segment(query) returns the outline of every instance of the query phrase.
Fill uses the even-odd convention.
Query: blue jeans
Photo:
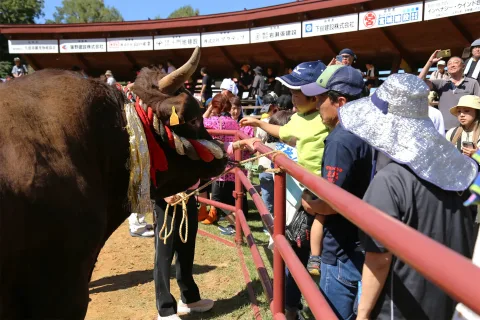
[[[357,295],[358,291],[358,285],[361,280],[361,272],[364,260],[364,255],[360,252],[355,252],[344,262],[337,260],[337,265],[330,265],[322,262],[321,267],[321,271],[320,288],[327,301],[339,319],[343,319],[348,320],[356,318],[356,309],[358,305]]]
[[[259,174],[259,176],[262,199],[270,213],[273,214],[274,196],[274,185],[273,174],[265,172],[263,172]]]
[[[261,96],[260,98],[257,94],[256,96],[256,101],[255,106],[259,106],[259,108],[258,109],[254,109],[254,112],[253,110],[252,115],[258,115],[260,111],[262,104],[263,106],[263,100]]]
[[[285,291],[285,304],[287,310],[294,310],[298,308],[301,302],[301,297],[302,295],[293,277],[286,267]],[[292,244],[292,248],[297,256],[304,266],[306,268],[309,259],[310,253],[310,247],[305,247],[299,248]]]

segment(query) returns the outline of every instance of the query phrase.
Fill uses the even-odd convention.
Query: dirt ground
[[[153,238],[134,238],[129,235],[127,221],[110,238],[103,249],[95,268],[90,288],[90,302],[86,320],[150,320],[157,319],[153,278],[153,269],[154,247]],[[213,240],[199,235],[197,240],[194,275],[203,297],[212,299],[216,301],[214,309],[209,313],[185,317],[181,319],[253,319],[253,314],[249,301],[236,250]],[[179,298],[179,290],[174,278],[174,269],[172,268],[171,292],[175,297]]]

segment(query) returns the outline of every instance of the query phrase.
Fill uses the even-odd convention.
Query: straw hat
[[[341,123],[345,128],[394,161],[407,166],[420,178],[433,184],[446,191],[462,191],[468,188],[477,175],[478,167],[475,161],[459,152],[453,144],[437,131],[428,115],[428,99],[429,89],[425,82],[416,76],[409,74],[395,74],[388,77],[372,96],[350,102],[339,109],[339,118]]]
[[[457,107],[466,107],[474,109],[480,110],[480,98],[479,96],[471,95],[465,95],[460,98],[458,104],[450,109],[450,113],[455,116],[457,116]]]

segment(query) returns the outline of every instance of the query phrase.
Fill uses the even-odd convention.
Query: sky
[[[121,13],[125,21],[143,20],[152,19],[159,14],[164,19],[173,11],[185,5],[190,5],[195,9],[199,9],[201,15],[244,10],[244,8],[251,9],[262,7],[277,5],[283,3],[291,2],[296,0],[252,0],[232,1],[210,0],[189,0],[191,1],[178,0],[174,1],[162,0],[105,0],[105,5],[116,7]],[[52,19],[57,6],[61,6],[62,0],[45,0],[45,5],[44,10],[45,16],[37,21],[39,23],[44,23],[46,19]]]

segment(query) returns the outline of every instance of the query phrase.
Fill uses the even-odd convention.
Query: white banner
[[[274,41],[293,39],[301,38],[301,32],[302,26],[301,22],[297,22],[293,23],[277,25],[263,27],[251,28],[250,33],[250,43],[256,43]]]
[[[58,53],[59,48],[58,44],[58,40],[8,40],[9,50],[9,54],[22,53],[28,54],[43,53]]]
[[[375,10],[359,13],[359,30],[363,30],[375,28],[391,26],[422,21],[423,15],[423,2],[417,2],[417,3]]]
[[[113,38],[107,38],[107,51],[110,52],[135,51],[142,51],[153,50],[153,40],[151,36],[145,36],[145,37]]]
[[[340,33],[349,32],[358,30],[358,13],[346,15],[325,18],[314,20],[305,21],[302,23],[303,37],[308,37],[317,36]]]
[[[95,39],[60,39],[60,53],[96,52],[106,52],[106,47],[107,47],[105,38],[99,38]]]
[[[177,49],[190,48],[194,48],[200,45],[200,33],[193,34],[169,35],[159,35],[154,37],[154,50]]]
[[[480,0],[425,0],[425,15],[424,20],[429,20],[447,17],[458,15],[466,14],[480,11]]]
[[[201,34],[201,47],[223,46],[234,45],[246,44],[250,43],[250,33],[249,29],[241,29],[239,30],[233,30],[217,32],[210,32]]]

